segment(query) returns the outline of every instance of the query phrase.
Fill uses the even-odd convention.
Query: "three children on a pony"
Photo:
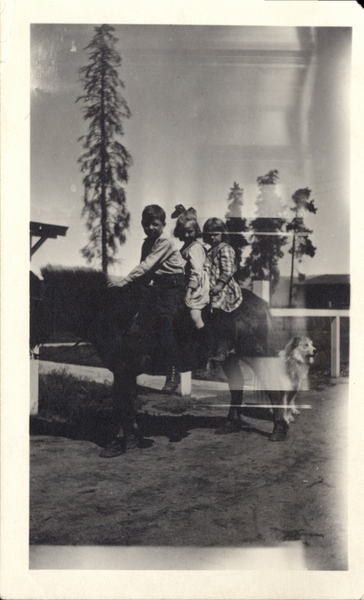
[[[177,206],[171,218],[177,218],[174,234],[184,245],[178,250],[173,239],[164,232],[166,221],[165,211],[159,205],[149,205],[143,210],[141,223],[146,236],[142,246],[140,263],[125,277],[109,277],[109,286],[123,287],[136,280],[151,287],[153,292],[153,309],[158,314],[159,332],[159,341],[164,351],[167,376],[163,391],[167,393],[174,393],[178,386],[180,377],[175,367],[177,363],[177,348],[173,333],[173,321],[177,306],[184,302],[190,313],[203,352],[212,360],[223,361],[227,355],[227,350],[219,340],[214,329],[224,330],[224,321],[229,320],[229,315],[239,307],[242,302],[242,291],[234,277],[237,268],[235,252],[228,242],[227,230],[223,221],[217,218],[211,218],[206,221],[201,232],[197,219],[196,211],[192,208],[187,210],[181,205]],[[207,328],[202,318],[202,310],[209,304],[211,308],[211,328]]]

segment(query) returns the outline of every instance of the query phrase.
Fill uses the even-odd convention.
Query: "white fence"
[[[338,378],[340,375],[340,317],[350,317],[350,310],[322,309],[290,308],[270,308],[270,312],[273,317],[290,317],[294,318],[309,317],[325,317],[331,319],[331,378]],[[31,362],[30,372],[31,376],[31,388],[30,392],[31,400],[31,414],[37,414],[38,410],[38,361],[33,359]],[[181,373],[181,396],[187,396],[191,395],[192,385],[191,376],[191,372]],[[262,296],[266,296],[267,290],[264,288]],[[269,282],[258,282],[263,284]]]
[[[336,378],[340,377],[340,317],[350,317],[350,310],[322,309],[289,308],[270,308],[271,317],[289,317],[293,318],[312,317],[325,317],[331,319],[331,366],[330,373],[332,378]],[[192,385],[190,372],[181,373],[181,396],[187,396],[191,394]],[[266,298],[269,291],[269,282],[255,282],[263,285],[261,289],[254,289],[254,293],[259,293],[259,295]],[[268,285],[264,287],[264,283]]]

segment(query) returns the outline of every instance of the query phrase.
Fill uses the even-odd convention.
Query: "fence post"
[[[30,415],[38,415],[38,406],[39,384],[39,361],[35,357],[39,352],[39,347],[35,347],[31,353],[30,362]]]
[[[253,283],[253,293],[255,294],[264,300],[268,303],[269,306],[270,302],[270,282],[267,280],[254,280]]]
[[[181,396],[189,396],[191,395],[192,387],[192,379],[191,372],[185,372],[180,374],[181,379],[180,380],[181,392]]]
[[[340,375],[340,317],[341,316],[337,315],[332,318],[331,323],[331,378],[338,378]]]

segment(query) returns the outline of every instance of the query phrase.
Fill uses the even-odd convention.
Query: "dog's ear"
[[[286,349],[290,352],[294,350],[295,348],[299,346],[301,338],[298,336],[294,336],[288,343]]]

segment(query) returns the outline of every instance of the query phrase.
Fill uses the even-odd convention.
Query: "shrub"
[[[98,409],[105,408],[111,405],[111,385],[107,383],[102,384],[75,377],[63,369],[39,375],[39,415],[46,417],[57,417],[63,419],[72,420],[83,409]]]

